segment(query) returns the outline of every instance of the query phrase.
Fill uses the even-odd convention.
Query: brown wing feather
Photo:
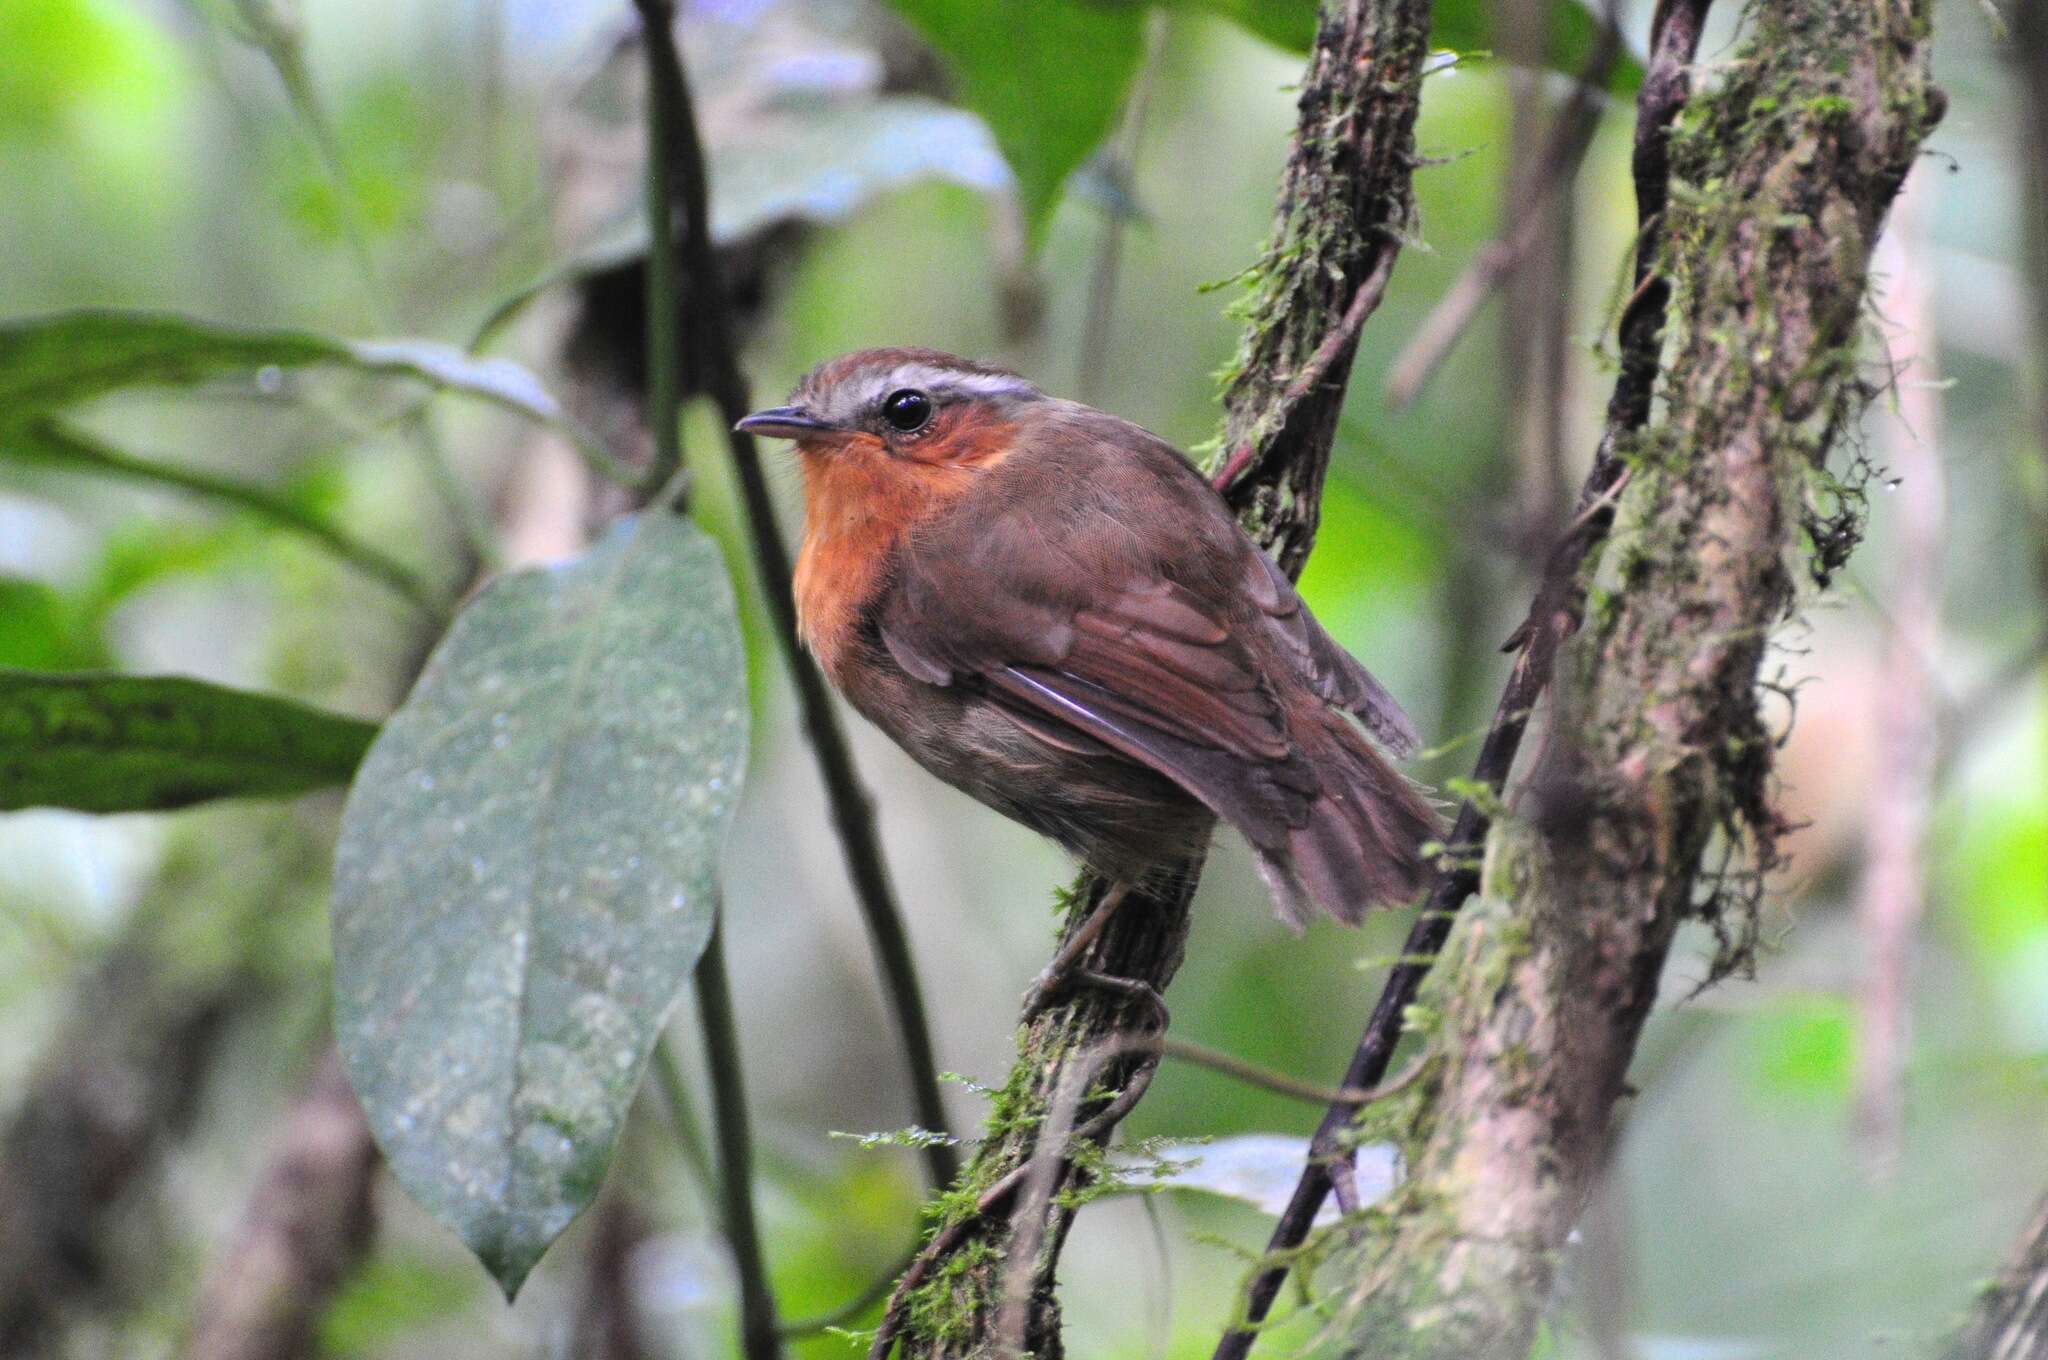
[[[1414,729],[1385,690],[1321,630],[1294,592],[1177,451],[1134,426],[1073,406],[1068,430],[1030,458],[1010,458],[976,494],[978,506],[921,528],[906,545],[876,618],[882,643],[905,672],[929,684],[979,686],[1029,734],[1064,751],[1104,748],[1167,777],[1246,834],[1290,919],[1304,921],[1310,902],[1351,921],[1368,905],[1406,897],[1422,871],[1416,848],[1432,828],[1432,816],[1412,789],[1331,706],[1354,713],[1381,742],[1398,751],[1417,746]],[[1123,522],[1130,515],[1178,526],[1173,534],[1134,534]],[[989,582],[985,590],[961,589],[962,577]]]

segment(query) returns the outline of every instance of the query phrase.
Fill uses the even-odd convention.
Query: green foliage
[[[316,366],[331,366],[418,380],[436,388],[477,397],[543,423],[562,424],[561,407],[528,370],[506,359],[475,359],[455,347],[431,341],[351,341],[302,330],[227,326],[173,313],[114,309],[82,309],[0,322],[0,427],[13,426],[121,389],[144,386],[187,387],[221,379]]]
[[[240,691],[185,678],[0,671],[0,810],[50,805],[93,812],[160,811],[219,797],[286,795],[346,782],[378,729],[373,724],[322,712],[280,698]]]
[[[0,575],[0,668],[49,671],[90,669],[106,665],[107,659],[93,620],[57,590],[42,582]]]
[[[1601,28],[1597,3],[1562,0],[1549,6],[1550,23],[1544,55],[1544,64],[1564,73],[1576,74],[1584,69],[1599,40]],[[1488,50],[1495,40],[1495,8],[1482,0],[1450,0],[1433,6],[1431,38],[1435,45],[1463,53]],[[1612,94],[1632,94],[1639,87],[1646,72],[1633,52],[1624,51],[1615,63],[1606,85]]]
[[[894,5],[947,60],[958,100],[985,120],[1016,175],[1032,242],[1040,243],[1065,181],[1103,139],[1115,121],[1142,51],[1143,10],[1086,3],[1082,0],[893,0]]]
[[[0,431],[0,456],[49,467],[101,474],[166,486],[248,510],[272,524],[298,532],[388,586],[424,611],[436,610],[431,591],[415,572],[335,526],[327,517],[307,511],[290,498],[245,481],[212,475],[130,455],[57,421],[38,421]]]
[[[1848,1001],[1838,996],[1816,995],[1786,1000],[1758,1019],[1752,1032],[1751,1082],[1756,1093],[1766,1096],[1835,1100],[1845,1097],[1850,1087],[1853,1058],[1853,1023]]]
[[[1157,0],[1161,9],[1203,11],[1225,17],[1267,41],[1291,51],[1306,52],[1313,43],[1317,19],[1317,0]],[[1544,63],[1562,72],[1575,73],[1583,69],[1599,37],[1600,25],[1595,6],[1573,0],[1562,0],[1550,7],[1550,30]],[[1443,0],[1433,5],[1431,42],[1461,54],[1487,50],[1494,40],[1495,8],[1483,0]],[[1631,94],[1644,76],[1640,61],[1632,54],[1624,54],[1609,79],[1610,91]]]
[[[1192,12],[1208,12],[1228,19],[1274,45],[1296,52],[1306,52],[1313,42],[1317,23],[1317,6],[1314,0],[1159,0],[1159,8]]]
[[[595,1192],[663,1021],[709,936],[716,905],[718,857],[739,784],[747,736],[744,668],[730,582],[717,548],[685,519],[657,513],[623,520],[576,562],[499,578],[463,611],[365,761],[343,817],[333,892],[337,1043],[399,1183],[475,1250],[509,1295]]]
[[[984,118],[1016,175],[1031,241],[1038,245],[1068,178],[1102,142],[1115,123],[1140,57],[1146,4],[1081,0],[891,0],[894,5],[947,60],[959,102]],[[1280,47],[1305,53],[1313,43],[1317,24],[1316,0],[1156,0],[1160,10],[1215,13]],[[1583,3],[1556,4],[1545,63],[1572,74],[1584,68],[1599,38],[1600,22]],[[1478,0],[1458,0],[1435,6],[1432,42],[1460,52],[1484,51],[1493,39],[1492,9]],[[1623,53],[1609,79],[1609,89],[1625,95],[1640,85],[1644,68],[1633,54]]]
[[[452,1317],[470,1305],[475,1292],[472,1278],[429,1257],[400,1251],[370,1260],[346,1285],[320,1320],[317,1351],[326,1356],[357,1356],[377,1353],[419,1327]]]
[[[286,370],[325,366],[417,380],[435,389],[470,395],[560,430],[603,472],[625,477],[600,445],[565,416],[560,406],[529,371],[507,359],[477,359],[451,346],[429,341],[350,341],[301,330],[225,327],[173,313],[86,309],[0,322],[0,457],[167,485],[237,506],[311,539],[427,608],[428,590],[413,572],[302,507],[253,483],[140,458],[98,441],[54,417],[109,393],[140,387],[189,387],[239,376],[274,385]]]

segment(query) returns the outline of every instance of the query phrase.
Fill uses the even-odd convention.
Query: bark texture
[[[1256,539],[1297,575],[1315,537],[1322,483],[1361,323],[1376,302],[1412,217],[1413,133],[1430,20],[1427,0],[1325,0],[1281,188],[1274,236],[1250,276],[1246,339],[1225,388],[1226,426],[1218,451],[1217,481]],[[984,1138],[960,1180],[934,1203],[931,1246],[898,1286],[871,1354],[939,1358],[1026,1353],[1044,1360],[1063,1355],[1053,1281],[1058,1255],[1077,1208],[1101,1172],[1101,1149],[1142,1091],[1156,1056],[1114,1054],[1117,1035],[1159,1024],[1157,1006],[1144,998],[1081,989],[1040,1013],[1020,1031],[1018,1061],[994,1102]],[[1181,962],[1199,863],[1172,866],[1145,893],[1133,893],[1086,955],[1086,968],[1162,990]],[[1085,876],[1068,896],[1067,931],[1076,930],[1107,885]],[[1034,1157],[1049,1122],[1077,1128],[1064,1158]]]
[[[1751,6],[1742,48],[1673,129],[1663,272],[1672,287],[1672,350],[1661,389],[1662,416],[1619,448],[1630,475],[1587,625],[1562,657],[1555,734],[1518,817],[1498,822],[1489,840],[1480,897],[1461,918],[1412,1018],[1430,1037],[1423,1078],[1362,1119],[1372,1137],[1395,1137],[1405,1152],[1410,1179],[1336,1256],[1336,1338],[1347,1355],[1455,1357],[1526,1356],[1554,1279],[1556,1261],[1608,1141],[1611,1115],[1678,924],[1704,915],[1723,932],[1724,966],[1742,962],[1760,870],[1774,861],[1777,824],[1768,799],[1772,742],[1758,713],[1757,680],[1770,635],[1792,605],[1803,528],[1823,574],[1837,564],[1851,534],[1837,508],[1855,495],[1826,476],[1825,455],[1865,400],[1857,351],[1870,255],[1885,213],[1944,101],[1928,78],[1928,4],[1825,0],[1760,0]],[[1747,847],[1748,873],[1702,872],[1702,855],[1716,833]]]
[[[2036,536],[2036,574],[2044,595],[2048,595],[2048,158],[2042,151],[2048,144],[2048,0],[2016,0],[2011,11],[2011,54],[2021,96],[2020,118],[2016,120],[2016,161],[2022,172],[2021,224],[2031,296],[2035,361],[2034,388],[2036,429],[2042,457],[2034,466],[2030,489],[2035,522],[2041,531]]]
[[[46,1356],[78,1304],[111,1303],[106,1294],[119,1296],[113,1239],[126,1200],[154,1184],[163,1156],[190,1116],[222,1023],[237,1006],[241,975],[187,979],[163,964],[151,939],[120,943],[78,992],[75,1011],[0,1139],[0,1356]]]
[[[1946,1353],[1947,1360],[2041,1360],[2048,1355],[2048,1198],[2044,1198],[2034,1213],[2009,1262],[1981,1294],[1972,1313]]]
[[[198,1300],[187,1360],[299,1360],[314,1353],[315,1327],[368,1248],[374,1227],[372,1185],[379,1158],[365,1117],[337,1057],[330,1050],[305,1093],[292,1108],[226,1253],[212,1268]]]

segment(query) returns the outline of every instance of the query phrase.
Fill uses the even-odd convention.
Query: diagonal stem
[[[1599,450],[1581,492],[1579,513],[1553,550],[1531,611],[1512,643],[1519,651],[1475,763],[1473,780],[1489,792],[1488,806],[1506,783],[1534,707],[1548,686],[1560,646],[1577,630],[1587,590],[1582,568],[1593,548],[1604,539],[1615,515],[1615,490],[1627,474],[1619,444],[1646,423],[1658,368],[1669,286],[1656,272],[1658,222],[1668,197],[1667,132],[1690,92],[1689,71],[1709,0],[1662,0],[1654,22],[1650,68],[1639,94],[1634,168],[1639,220],[1635,292],[1621,320],[1622,365]],[[1432,891],[1387,979],[1341,1084],[1348,1090],[1370,1089],[1382,1079],[1402,1035],[1405,1014],[1449,934],[1456,912],[1478,886],[1478,855],[1491,827],[1491,817],[1476,799],[1466,799],[1460,809]],[[1312,1140],[1310,1159],[1268,1243],[1267,1261],[1248,1285],[1244,1321],[1220,1338],[1213,1360],[1244,1360],[1277,1296],[1290,1262],[1334,1186],[1333,1169],[1345,1155],[1342,1138],[1361,1106],[1354,1099],[1332,1103]]]
[[[741,1062],[724,951],[722,926],[715,916],[712,934],[696,970],[696,999],[713,1094],[722,1226],[734,1258],[740,1286],[741,1353],[745,1360],[779,1360],[782,1350],[752,1196],[752,1154]]]
[[[730,331],[709,231],[705,161],[685,73],[673,36],[673,5],[666,0],[634,0],[643,19],[652,79],[667,90],[674,118],[663,150],[670,163],[670,187],[682,206],[680,286],[689,307],[692,349],[704,371],[706,387],[721,412],[750,527],[750,543],[778,640],[791,669],[806,732],[821,770],[834,825],[873,947],[910,1072],[915,1118],[923,1128],[945,1133],[946,1122],[929,1024],[907,934],[882,853],[872,808],[861,783],[847,739],[820,672],[798,644],[792,589],[792,560],[752,436],[730,428],[752,408]],[[958,1156],[951,1143],[934,1143],[923,1150],[933,1184],[950,1185],[958,1170]]]

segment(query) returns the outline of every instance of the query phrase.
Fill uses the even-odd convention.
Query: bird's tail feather
[[[1254,848],[1283,918],[1299,930],[1318,910],[1354,926],[1374,907],[1403,905],[1416,900],[1430,876],[1421,848],[1440,833],[1438,817],[1421,790],[1392,766],[1356,728],[1338,714],[1320,709],[1304,744],[1324,789],[1310,804],[1306,823],[1290,830],[1282,842]]]

